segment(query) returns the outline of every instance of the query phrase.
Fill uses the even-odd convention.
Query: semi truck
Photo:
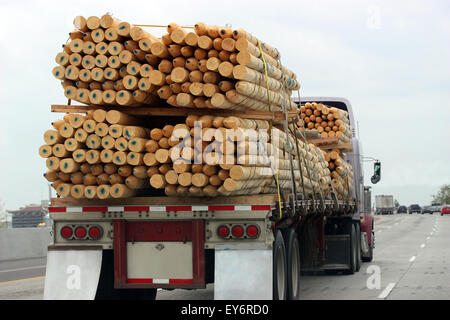
[[[375,199],[376,209],[376,213],[384,215],[385,214],[393,214],[394,212],[394,200],[393,195],[376,195]]]
[[[92,200],[87,199],[53,198],[49,210],[53,221],[53,242],[48,248],[44,299],[156,299],[157,289],[201,289],[214,282],[214,299],[265,299],[286,300],[299,298],[302,273],[308,271],[328,271],[352,274],[359,271],[361,263],[372,260],[374,245],[374,222],[370,210],[370,187],[364,186],[361,143],[353,130],[351,145],[352,152],[346,153],[346,161],[352,165],[354,185],[350,200],[340,200],[332,193],[326,197],[320,194],[304,195],[300,191],[280,197],[275,194],[264,194],[210,198],[140,197],[125,199]],[[356,123],[350,102],[346,98],[306,97],[301,102],[317,102],[347,111],[352,129]]]

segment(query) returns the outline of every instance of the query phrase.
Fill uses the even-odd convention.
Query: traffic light
[[[374,164],[374,174],[371,178],[371,182],[374,184],[378,183],[380,181],[381,177],[381,163],[380,161],[376,161]]]

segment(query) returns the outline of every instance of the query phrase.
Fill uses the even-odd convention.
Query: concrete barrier
[[[49,228],[25,228],[3,229],[0,229],[0,261],[30,258],[45,257],[47,254],[47,246],[51,243],[52,239]]]

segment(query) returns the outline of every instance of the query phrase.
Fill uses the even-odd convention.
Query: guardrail
[[[51,228],[23,228],[3,229],[0,229],[0,261],[4,261],[11,260],[31,258],[44,257],[47,255],[47,246],[51,243],[52,239],[50,232],[51,232]]]

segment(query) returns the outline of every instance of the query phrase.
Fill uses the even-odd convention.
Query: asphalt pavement
[[[449,248],[450,240],[450,215],[442,216],[436,214],[400,214],[385,216],[376,216],[375,225],[375,241],[374,260],[369,263],[363,263],[359,272],[353,275],[338,274],[334,275],[302,275],[301,294],[301,300],[343,299],[361,300],[400,299],[405,300],[450,299],[450,252]],[[45,273],[45,258],[0,262],[0,299],[42,299]],[[213,285],[208,285],[207,289],[197,290],[159,290],[157,296],[158,300],[204,300],[213,299]]]

